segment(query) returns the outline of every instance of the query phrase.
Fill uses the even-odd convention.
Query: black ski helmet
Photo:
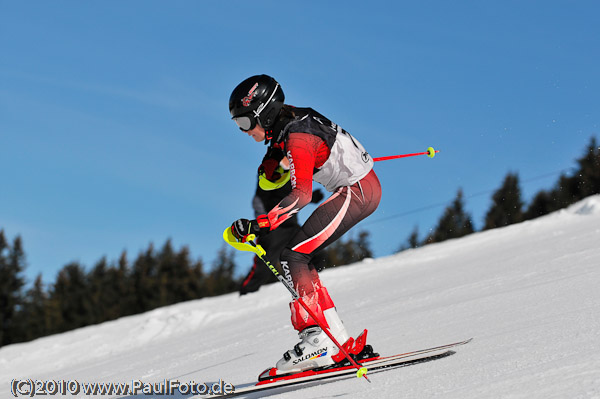
[[[239,84],[233,91],[229,100],[229,109],[232,116],[240,128],[245,131],[253,129],[258,121],[260,126],[267,130],[272,128],[283,105],[285,97],[282,89],[278,82],[272,77],[263,74],[250,77]]]

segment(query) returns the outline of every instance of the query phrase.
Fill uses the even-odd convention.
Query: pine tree
[[[23,301],[22,294],[22,288],[24,285],[24,279],[22,276],[25,266],[25,255],[23,251],[21,237],[16,237],[11,248],[4,235],[4,231],[0,229],[0,346],[6,345],[15,342],[19,342],[23,340],[19,333],[19,328],[17,320],[17,313]]]
[[[328,268],[333,267],[340,266],[345,264],[344,257],[343,241],[338,241],[331,244],[323,250],[323,252],[325,259],[325,267]]]
[[[524,219],[529,220],[545,215],[557,209],[556,204],[552,197],[552,195],[549,191],[543,190],[537,193],[532,200],[524,214]]]
[[[129,266],[127,258],[127,252],[123,251],[120,256],[118,261],[117,266],[114,270],[114,275],[113,280],[116,280],[117,289],[119,300],[119,317],[131,315],[135,313],[136,295],[135,295],[133,278]]]
[[[179,301],[185,301],[200,298],[204,296],[204,282],[203,265],[200,259],[193,263],[191,260],[189,249],[188,247],[184,247],[177,253],[175,262],[178,266],[176,270],[177,273],[176,286],[175,286],[179,293]]]
[[[122,297],[120,292],[123,282],[127,277],[122,275],[120,271],[112,265],[109,265],[105,257],[102,257],[96,264],[88,275],[89,286],[90,306],[89,313],[94,316],[90,319],[92,323],[98,323],[122,317],[125,313],[122,307],[122,301],[128,299]]]
[[[583,197],[580,191],[579,182],[579,178],[577,175],[570,177],[563,175],[561,175],[554,189],[549,192],[552,199],[553,211],[565,208],[583,198]]]
[[[163,247],[158,257],[159,283],[160,298],[161,305],[166,305],[197,298],[203,296],[200,291],[201,283],[201,275],[196,274],[197,270],[193,271],[197,265],[193,266],[190,257],[189,249],[185,246],[178,252],[174,251],[170,240],[168,240]]]
[[[578,200],[588,196],[600,193],[600,149],[594,136],[592,137],[589,144],[586,149],[583,156],[577,160],[579,168],[576,174],[576,182],[579,196]]]
[[[351,264],[352,263],[358,262],[363,259],[373,257],[373,253],[370,247],[369,234],[367,231],[360,231],[358,234],[358,240],[354,240],[351,236],[345,240],[339,240],[333,243],[324,249],[325,263],[326,267],[333,267]]]
[[[206,277],[204,271],[204,266],[202,260],[198,259],[192,266],[189,271],[189,278],[187,283],[189,288],[189,292],[194,292],[194,298],[201,298],[207,295],[206,281]]]
[[[41,273],[36,278],[32,288],[27,291],[21,312],[19,312],[19,323],[22,334],[23,341],[27,341],[50,334],[50,324],[49,315],[47,311],[48,301],[48,295],[44,288]]]
[[[57,318],[54,322],[57,331],[61,332],[85,326],[94,322],[94,317],[90,310],[93,307],[89,293],[89,287],[86,274],[83,268],[79,263],[73,262],[63,267],[59,272],[57,278],[50,295],[50,300],[55,304],[57,313],[55,315]]]
[[[462,189],[459,189],[456,197],[450,206],[447,207],[433,232],[425,240],[424,244],[439,242],[454,238],[458,238],[470,234],[474,232],[471,216],[464,211],[464,202]]]
[[[493,194],[492,199],[493,203],[486,215],[483,230],[491,229],[521,222],[523,219],[523,210],[522,212],[523,203],[521,199],[521,191],[519,187],[519,179],[517,174],[508,173],[500,188]]]
[[[207,278],[206,293],[209,296],[213,296],[231,292],[237,289],[238,283],[234,277],[235,265],[234,260],[234,250],[226,247],[226,243],[218,252],[216,260],[213,263],[212,269]]]
[[[418,226],[415,226],[413,230],[410,235],[409,235],[405,244],[401,245],[397,252],[401,252],[408,249],[413,249],[419,247],[419,240],[418,238],[419,234],[418,230]]]
[[[175,255],[170,238],[165,243],[157,256],[157,274],[158,296],[158,306],[164,306],[178,302],[179,295],[177,282],[179,273],[178,266],[175,261]]]
[[[370,236],[369,232],[364,230],[359,232],[358,236],[357,245],[358,249],[357,254],[358,259],[354,262],[360,261],[367,258],[373,258],[373,253],[371,249],[371,246],[369,238]]]
[[[154,248],[151,243],[148,248],[144,253],[140,254],[134,263],[133,268],[132,277],[135,296],[134,313],[139,313],[156,308],[159,304],[159,297],[157,275],[158,277],[158,263],[154,253]]]

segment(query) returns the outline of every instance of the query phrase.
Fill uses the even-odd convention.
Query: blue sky
[[[152,242],[158,248],[170,237],[177,248],[187,244],[193,256],[210,265],[222,243],[221,233],[234,219],[253,216],[250,203],[255,184],[256,169],[266,148],[240,133],[229,117],[227,106],[230,91],[244,78],[261,73],[271,74],[282,84],[288,104],[313,107],[356,136],[374,157],[423,151],[430,145],[442,151],[433,159],[418,157],[381,162],[375,166],[383,186],[383,199],[377,212],[353,230],[368,229],[376,257],[394,253],[417,225],[422,237],[435,223],[461,186],[476,227],[480,228],[494,191],[509,171],[519,173],[526,202],[540,189],[552,187],[560,171],[570,171],[592,136],[600,137],[600,27],[597,20],[600,6],[594,1],[485,1],[371,2],[189,1],[16,2],[0,0],[0,227],[11,240],[19,234],[24,240],[30,283],[39,272],[50,283],[63,265],[75,260],[90,268],[103,256],[115,261],[125,249],[131,261]],[[235,259],[244,270],[251,259],[245,253]],[[311,205],[300,213],[303,220],[315,207]]]

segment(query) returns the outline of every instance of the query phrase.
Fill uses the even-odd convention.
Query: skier
[[[276,173],[283,173],[287,175],[278,185],[264,178],[264,172],[261,176],[251,203],[256,217],[266,213],[273,208],[291,192],[291,184],[289,180],[289,170],[286,158],[281,161],[287,168],[281,167],[281,171]],[[285,245],[290,241],[300,228],[296,214],[280,225],[275,232],[261,236],[257,242],[266,252],[266,258],[270,263],[278,268],[279,272],[283,273],[279,263],[280,255]],[[261,285],[269,281],[277,281],[272,273],[257,256],[254,256],[252,266],[240,285],[239,291],[241,296],[258,290]],[[321,252],[313,258],[312,263],[318,271],[324,267],[325,258]],[[313,191],[311,203],[319,203],[324,197],[322,191],[318,189]]]
[[[289,160],[291,192],[269,211],[253,220],[239,219],[232,223],[231,231],[238,241],[245,242],[250,234],[261,236],[276,229],[311,201],[313,180],[320,183],[333,194],[317,208],[283,249],[280,259],[285,279],[289,281],[323,326],[327,327],[339,343],[348,343],[352,341],[337,313],[335,306],[311,261],[314,254],[338,239],[352,227],[375,211],[381,199],[381,186],[373,168],[373,160],[360,143],[342,128],[311,108],[298,108],[285,104],[283,90],[275,79],[266,75],[257,75],[244,80],[231,93],[228,109],[239,128],[255,140],[269,145],[259,169],[270,180],[276,180],[279,163],[285,156]],[[339,359],[338,349],[298,302],[293,300],[290,304],[292,326],[298,331],[301,342],[286,352],[269,373],[273,375],[292,373],[333,364]]]

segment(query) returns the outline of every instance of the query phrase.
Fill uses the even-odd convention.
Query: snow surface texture
[[[374,260],[366,260],[351,266],[323,271],[321,275],[350,333],[356,335],[364,328],[369,328],[369,341],[381,354],[388,355],[444,344],[474,337],[474,341],[457,349],[454,355],[435,361],[372,374],[372,384],[357,378],[312,386],[299,390],[289,389],[275,392],[284,398],[545,398],[600,398],[600,196],[594,196],[561,211],[538,219]],[[101,324],[0,349],[0,398],[10,398],[10,379],[21,378],[116,382],[178,380],[182,381],[213,382],[221,379],[234,384],[250,382],[264,369],[272,365],[298,341],[289,321],[288,292],[278,283],[243,297],[234,294],[188,302]]]

